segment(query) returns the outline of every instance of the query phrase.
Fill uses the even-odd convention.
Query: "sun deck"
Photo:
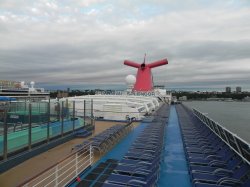
[[[0,186],[8,187],[9,186],[16,186],[24,181],[37,174],[48,168],[52,165],[56,163],[60,160],[66,157],[70,154],[72,153],[71,150],[74,146],[81,143],[88,138],[76,138],[56,147],[49,150],[30,159],[1,174],[0,175]],[[106,122],[102,121],[100,122],[96,121],[96,126],[93,135],[94,136],[98,134],[108,128],[118,123],[114,122]],[[96,157],[94,161],[98,160],[100,158]]]

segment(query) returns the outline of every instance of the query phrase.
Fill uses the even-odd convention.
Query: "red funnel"
[[[134,86],[134,91],[152,91],[154,86],[153,85],[152,77],[151,68],[153,68],[164,65],[168,64],[167,58],[162,60],[158,61],[148,64],[144,64],[146,63],[139,64],[135,62],[127,60],[124,61],[124,64],[133,67],[138,68],[136,79],[136,82]]]

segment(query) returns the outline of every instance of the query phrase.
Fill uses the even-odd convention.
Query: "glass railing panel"
[[[64,119],[63,125],[63,129],[64,133],[66,133],[73,130],[73,120],[69,119]]]
[[[36,126],[33,126],[31,130],[32,134],[31,138],[32,140],[32,144],[33,144],[43,141],[47,139],[47,124],[44,123],[44,124]]]
[[[75,130],[84,126],[84,114],[87,116],[86,119],[92,119],[90,120],[85,120],[90,124],[93,118],[89,117],[92,115],[92,105],[90,101],[86,102],[85,111],[83,102],[79,105],[77,109],[73,107],[73,102],[64,103],[52,102],[31,102],[19,101],[17,102],[12,102],[8,104],[6,115],[6,123],[8,127],[7,146],[7,153],[19,153],[22,151],[27,151],[29,147],[29,125],[31,122],[31,150],[37,143],[44,142],[50,139],[56,137],[60,137],[62,133],[67,133],[73,131],[73,123],[75,126]],[[3,134],[3,113],[0,105],[0,157],[3,157],[4,153],[3,149],[3,143],[4,139]],[[61,128],[63,123],[63,129]],[[47,138],[49,133],[49,139]]]
[[[61,121],[54,121],[50,123],[50,136],[51,138],[55,137],[59,135],[61,135],[62,123]]]
[[[1,118],[0,121],[0,158],[2,158],[3,154],[3,145],[4,147],[3,142],[3,123]]]
[[[8,153],[14,152],[20,149],[23,149],[28,147],[28,124],[29,120],[28,111],[28,107],[26,110],[25,103],[23,102],[11,102],[13,103],[8,103],[8,110],[6,118],[7,126],[8,126],[7,145],[7,149]]]
[[[92,112],[91,109],[91,105],[92,105],[90,100],[86,100],[85,102],[86,104],[85,103],[86,107],[85,112],[86,110],[85,114],[86,112],[86,116],[91,117]]]
[[[16,129],[15,132],[9,132],[7,137],[7,141],[8,153],[10,153],[16,151],[20,149],[27,148],[28,146],[28,129],[26,125],[27,124],[23,124],[25,125],[24,127],[20,129]]]
[[[5,108],[4,104],[0,104],[0,158],[2,158],[3,154],[3,140],[4,126],[4,112]]]
[[[63,121],[63,133],[65,133],[69,132],[73,130],[73,119],[71,119],[70,112],[70,110],[71,102],[67,101],[65,102],[63,102],[61,106],[61,118]]]

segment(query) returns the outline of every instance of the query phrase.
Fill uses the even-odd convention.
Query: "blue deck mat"
[[[161,187],[191,187],[190,178],[188,172],[188,170],[182,142],[181,134],[179,125],[178,118],[175,107],[171,106],[168,126],[166,128],[165,149],[164,147],[164,159],[161,165],[159,181],[158,182],[158,186]]]

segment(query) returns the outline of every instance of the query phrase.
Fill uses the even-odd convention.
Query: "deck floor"
[[[171,106],[168,126],[166,128],[166,134],[164,154],[164,159],[161,165],[160,173],[160,177],[158,182],[158,186],[161,187],[191,187],[190,179],[189,177],[186,159],[185,158],[184,148],[183,147],[181,134],[176,110],[174,106]]]

